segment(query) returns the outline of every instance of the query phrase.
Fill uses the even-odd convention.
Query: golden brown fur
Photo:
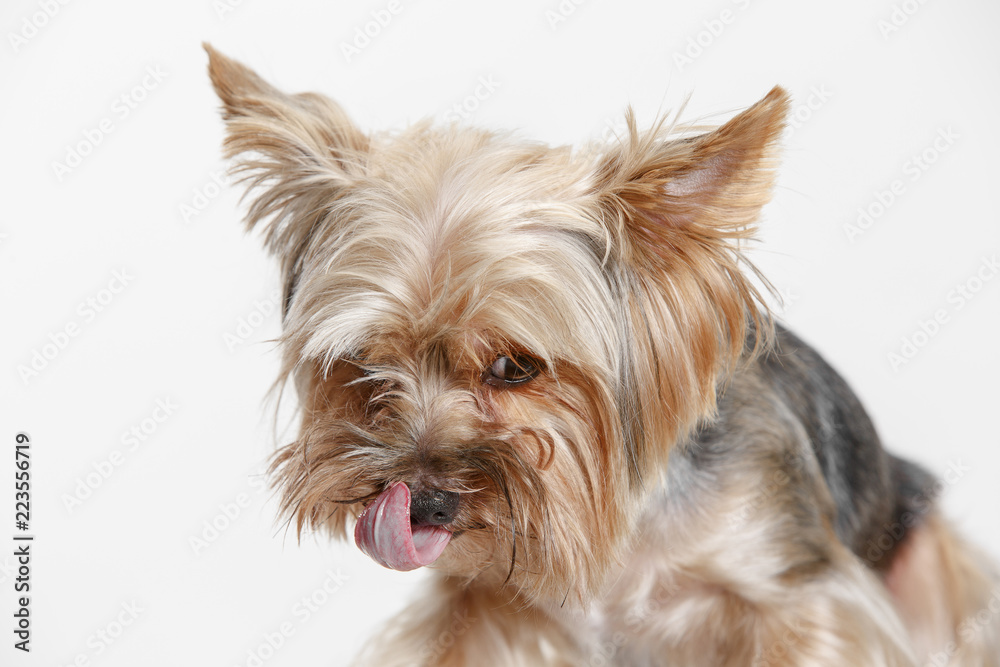
[[[364,135],[335,103],[318,94],[285,95],[246,68],[208,48],[212,82],[224,105],[226,152],[249,187],[248,226],[258,227],[284,269],[283,381],[294,380],[302,407],[302,431],[275,456],[272,471],[296,530],[323,528],[343,538],[361,513],[396,483],[458,495],[458,510],[446,523],[452,539],[432,567],[437,574],[420,603],[396,619],[360,659],[370,665],[913,665],[956,642],[952,665],[996,665],[998,637],[996,617],[963,636],[962,622],[990,604],[991,566],[954,538],[938,515],[923,516],[876,569],[857,546],[907,506],[923,473],[882,451],[865,414],[838,377],[788,332],[774,332],[741,250],[770,194],[775,154],[789,100],[780,87],[715,131],[699,134],[663,124],[642,133],[629,114],[627,133],[613,146],[551,148],[503,134],[424,122],[397,134]],[[829,388],[850,423],[845,429],[811,397]],[[493,369],[498,360],[524,360],[532,375],[507,380]]]

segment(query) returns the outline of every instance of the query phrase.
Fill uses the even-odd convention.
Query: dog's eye
[[[496,359],[485,374],[484,382],[493,386],[506,386],[520,384],[528,381],[535,377],[539,371],[538,363],[528,356],[518,355],[516,356],[502,356]]]

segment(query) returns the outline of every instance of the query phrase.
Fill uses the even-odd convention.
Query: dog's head
[[[661,128],[639,133],[630,115],[627,133],[615,145],[578,151],[525,142],[504,134],[423,123],[397,134],[365,135],[333,101],[316,94],[285,95],[245,67],[209,49],[211,79],[224,106],[227,153],[250,186],[249,227],[262,227],[268,248],[281,260],[284,278],[283,379],[294,379],[304,415],[298,439],[278,452],[273,467],[286,512],[299,526],[326,527],[342,536],[354,521],[357,544],[380,563],[402,570],[430,564],[449,574],[498,586],[507,583],[527,599],[587,598],[634,529],[637,504],[657,481],[671,448],[714,409],[717,385],[743,354],[747,330],[759,316],[759,293],[742,273],[740,248],[770,192],[772,154],[787,107],[786,94],[777,87],[758,103],[713,132],[676,136]]]

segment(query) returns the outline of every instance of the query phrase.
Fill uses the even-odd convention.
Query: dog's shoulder
[[[792,467],[802,464],[801,456],[815,460],[835,507],[834,528],[841,541],[874,566],[883,567],[894,549],[872,549],[888,525],[904,525],[900,518],[907,512],[918,519],[931,504],[935,479],[916,464],[891,455],[883,447],[875,427],[861,401],[841,375],[819,353],[784,326],[776,324],[773,339],[720,389],[718,416],[698,431],[686,454],[695,465],[710,465],[711,459],[723,455],[739,459],[741,449],[751,446],[741,434],[752,433],[754,437],[772,438],[774,442],[758,445],[759,449],[773,448],[779,466]],[[755,347],[756,340],[749,340],[748,348]]]

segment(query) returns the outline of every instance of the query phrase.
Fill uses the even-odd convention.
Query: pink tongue
[[[451,538],[451,533],[446,529],[436,526],[410,526],[410,491],[405,483],[399,482],[385,491],[365,509],[358,519],[355,529],[355,540],[358,547],[371,558],[385,567],[401,571],[407,571],[433,563],[441,554]]]

